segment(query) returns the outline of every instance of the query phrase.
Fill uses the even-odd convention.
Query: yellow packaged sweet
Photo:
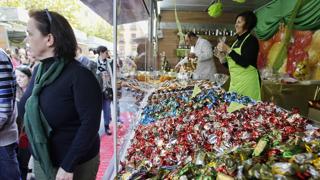
[[[320,157],[317,158],[312,161],[312,164],[318,169],[320,169]]]
[[[313,71],[312,78],[314,80],[320,80],[320,63],[318,63],[314,69]]]

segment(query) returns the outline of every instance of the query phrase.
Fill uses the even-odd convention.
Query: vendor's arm
[[[73,172],[75,166],[79,163],[80,159],[88,153],[92,147],[94,140],[98,134],[100,124],[102,104],[102,96],[100,88],[98,82],[90,71],[81,71],[81,73],[77,73],[76,77],[72,83],[73,83],[74,102],[81,122],[81,124],[73,141],[68,152],[66,152],[66,155],[61,165],[62,168],[67,172]]]
[[[251,36],[247,38],[243,45],[241,49],[241,55],[232,50],[229,54],[230,57],[239,65],[246,68],[247,67],[250,65],[257,67],[257,60],[259,49],[259,45],[258,40],[253,36]]]

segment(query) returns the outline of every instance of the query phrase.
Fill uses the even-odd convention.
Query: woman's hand
[[[223,53],[229,54],[231,52],[231,48],[223,42],[221,41],[220,41],[217,46],[217,49],[221,52],[225,52]]]
[[[226,63],[226,59],[224,58],[226,58],[226,54],[225,53],[218,50],[216,46],[214,49],[213,55],[214,53],[214,56],[218,58],[221,64]]]
[[[60,167],[58,170],[56,177],[56,180],[73,180],[73,173],[66,172],[65,170]]]

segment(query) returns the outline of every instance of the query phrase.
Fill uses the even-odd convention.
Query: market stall
[[[271,103],[257,102],[247,97],[242,97],[234,93],[229,93],[209,82],[201,81],[188,81],[182,86],[178,82],[158,88],[149,96],[147,104],[144,108],[138,125],[135,129],[121,166],[122,166],[118,179],[145,179],[149,178],[162,179],[180,179],[205,178],[209,179],[230,178],[236,177],[241,179],[264,178],[279,178],[299,176],[301,178],[320,178],[317,161],[319,129],[308,120],[302,117],[297,112],[289,112]],[[202,91],[197,91],[198,87]]]
[[[108,21],[114,23],[114,49],[117,49],[118,24],[138,21],[142,19],[148,20],[149,27],[143,54],[145,65],[144,71],[120,70],[114,80],[114,94],[117,94],[115,83],[120,85],[121,96],[114,96],[114,102],[119,102],[125,92],[129,91],[134,99],[132,103],[138,106],[125,139],[120,145],[117,141],[117,129],[115,124],[115,142],[113,166],[110,166],[105,174],[105,179],[119,178],[124,179],[145,179],[149,178],[162,179],[187,179],[198,178],[203,179],[228,178],[249,179],[297,177],[301,179],[311,178],[316,179],[320,178],[318,153],[319,153],[319,130],[315,122],[307,118],[308,110],[308,100],[312,99],[319,83],[317,80],[319,57],[317,52],[319,21],[316,10],[309,10],[313,7],[319,10],[319,3],[312,1],[302,3],[298,0],[288,2],[280,0],[269,1],[263,0],[253,2],[236,0],[216,1],[185,0],[143,1],[112,1],[91,1],[82,0]],[[262,101],[257,101],[245,96],[228,92],[228,84],[224,84],[228,76],[215,76],[211,81],[199,80],[192,80],[191,75],[197,63],[189,62],[180,73],[173,70],[175,65],[191,51],[191,47],[183,43],[183,36],[188,30],[210,41],[213,47],[224,37],[226,42],[231,43],[234,39],[233,24],[236,13],[255,8],[259,24],[255,30],[260,42],[260,46],[258,66],[261,70]],[[224,11],[207,13],[216,3],[222,3]],[[103,7],[113,3],[113,16]],[[273,11],[278,12],[283,6],[287,8],[275,17],[270,16]],[[114,103],[114,115],[113,119],[117,119],[118,103]],[[220,66],[217,72],[227,74],[227,70]],[[307,29],[306,19],[310,19]],[[309,18],[303,16],[309,13]],[[215,65],[220,63],[215,59]]]

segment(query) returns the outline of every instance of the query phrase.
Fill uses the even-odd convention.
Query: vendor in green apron
[[[228,55],[225,58],[229,70],[231,78],[229,92],[236,92],[241,95],[248,96],[256,100],[261,100],[260,91],[260,80],[259,73],[257,69],[257,60],[259,49],[259,44],[257,38],[251,34],[251,30],[256,26],[257,22],[257,18],[255,14],[251,11],[245,11],[237,16],[236,19],[235,27],[237,39],[231,47],[230,47],[223,42],[219,42],[217,46],[217,50]]]

